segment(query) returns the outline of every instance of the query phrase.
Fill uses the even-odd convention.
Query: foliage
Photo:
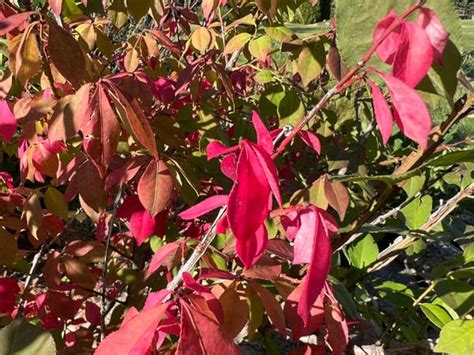
[[[435,350],[462,354],[472,351],[473,265],[472,221],[473,217],[474,169],[472,136],[455,137],[456,124],[472,117],[474,99],[468,82],[458,80],[463,59],[460,25],[451,1],[336,1],[334,10],[329,1],[224,1],[180,2],[116,0],[39,0],[0,3],[1,68],[0,89],[0,237],[3,243],[0,252],[0,348],[17,353],[92,353],[102,354],[189,353],[238,353],[241,343],[261,342],[269,353],[279,351],[276,339],[288,341],[292,353],[342,353],[361,343],[356,334],[373,332],[387,347],[402,343],[417,346],[427,337],[440,337]],[[431,248],[449,245],[452,254],[423,269],[417,280],[401,280],[385,273],[402,260],[416,265]],[[336,16],[330,23],[313,23],[330,12]],[[318,335],[318,344],[305,344],[312,333]]]

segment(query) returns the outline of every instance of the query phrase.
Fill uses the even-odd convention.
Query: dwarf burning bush
[[[169,353],[190,354],[240,353],[245,346],[262,345],[270,353],[291,349],[290,353],[342,353],[381,341],[386,346],[423,347],[425,338],[440,337],[436,350],[461,353],[472,350],[472,276],[473,248],[468,231],[474,210],[467,198],[473,196],[473,151],[470,137],[455,141],[456,123],[472,114],[472,86],[460,70],[462,54],[461,34],[451,1],[337,0],[331,22],[305,23],[307,13],[322,14],[318,1],[215,1],[177,2],[125,0],[41,0],[1,2],[2,74],[0,82],[0,132],[2,171],[0,175],[0,262],[4,277],[0,279],[0,347],[11,352],[126,354]],[[433,266],[424,268],[417,279],[402,279],[393,266],[421,262],[429,251],[449,244],[451,250]],[[466,339],[453,345],[453,336]],[[454,229],[467,234],[460,240]]]

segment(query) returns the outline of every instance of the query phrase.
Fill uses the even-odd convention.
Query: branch
[[[441,206],[429,217],[428,221],[423,224],[419,230],[429,232],[438,224],[444,220],[458,205],[462,200],[473,195],[474,193],[474,183],[471,183],[468,187],[460,191],[445,204]],[[368,269],[368,273],[376,271],[391,263],[398,255],[414,243],[419,238],[412,233],[403,238],[401,236],[396,239],[395,242],[380,253],[377,259]]]
[[[107,267],[109,259],[110,240],[111,238],[113,227],[117,214],[118,206],[119,206],[122,194],[122,184],[121,184],[118,191],[113,204],[113,210],[112,215],[110,220],[106,238],[105,243],[104,261],[102,278],[101,309],[101,341],[105,338],[106,333],[105,324],[106,309],[107,297],[106,293],[107,289],[107,275],[108,271]]]
[[[391,24],[379,38],[358,62],[356,66],[345,75],[338,83],[338,84],[328,91],[320,100],[305,116],[305,117],[298,122],[293,131],[289,136],[285,138],[277,150],[271,158],[275,158],[283,152],[286,147],[311,119],[313,119],[316,115],[326,104],[331,98],[337,94],[342,93],[348,86],[348,84],[352,84],[354,78],[370,59],[380,45],[400,24],[403,21],[416,10],[423,6],[425,1],[419,1],[411,6],[399,17],[394,21]]]

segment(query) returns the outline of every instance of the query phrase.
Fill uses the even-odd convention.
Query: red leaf
[[[228,200],[228,195],[214,195],[200,202],[184,211],[179,214],[179,217],[185,220],[192,220],[197,218],[209,212],[226,204]]]
[[[212,141],[207,145],[206,149],[207,159],[209,160],[221,155],[227,154],[236,151],[238,148],[238,146],[228,147],[218,141]]]
[[[140,201],[142,204],[151,215],[153,217],[165,208],[171,198],[173,187],[172,179],[166,163],[161,160],[154,160],[153,158],[150,162],[139,181],[137,190]]]
[[[257,157],[261,167],[266,177],[268,183],[280,207],[282,207],[282,201],[279,189],[278,173],[275,165],[269,154],[259,145],[255,145],[254,143],[249,142],[249,147],[253,150],[256,157]]]
[[[100,344],[95,353],[97,355],[121,354],[134,355],[140,355],[148,353],[150,347],[157,327],[170,303],[166,303],[147,310],[142,311],[135,315],[130,316],[127,320],[122,323],[120,329],[108,335]]]
[[[428,8],[422,7],[419,11],[419,15],[417,19],[417,23],[420,27],[424,29],[428,37],[433,48],[434,54],[434,60],[440,64],[442,64],[443,52],[449,39],[449,34],[444,27],[439,18],[434,11]]]
[[[401,26],[397,26],[382,42],[378,47],[376,51],[377,54],[381,60],[388,64],[392,64],[393,62],[400,43],[400,38]],[[391,26],[393,22],[397,20],[397,16],[395,12],[391,10],[388,15],[379,21],[376,26],[373,36],[373,42],[376,43],[381,37],[389,26]]]
[[[315,151],[319,154],[320,154],[321,148],[320,142],[318,137],[311,132],[306,130],[301,130],[298,134],[304,143]]]
[[[389,106],[386,100],[379,87],[372,80],[368,79],[369,84],[371,88],[376,121],[379,129],[382,135],[382,140],[385,145],[388,142],[393,128],[393,116]]]
[[[15,294],[20,292],[20,289],[16,280],[12,278],[0,278],[0,315],[5,314],[9,316],[13,312],[15,304]]]
[[[99,306],[98,306],[94,303],[90,302],[86,302],[85,310],[85,314],[87,321],[88,321],[93,325],[100,325],[101,323],[101,312]]]
[[[240,353],[237,347],[234,343],[232,339],[227,338],[223,333],[220,325],[213,320],[207,317],[194,308],[181,300],[181,330],[176,355],[183,355],[221,354],[232,355],[237,355]]]
[[[301,221],[302,226],[307,223],[305,228],[312,227],[312,234],[306,236],[315,240],[309,244],[313,246],[311,258],[307,273],[304,279],[302,293],[297,312],[302,317],[304,324],[308,324],[311,308],[314,303],[321,292],[323,288],[329,271],[331,260],[331,248],[328,231],[320,215],[319,211],[316,207],[312,206],[308,208],[312,213],[308,213],[304,215],[305,219]]]
[[[150,236],[154,234],[162,237],[166,231],[166,215],[162,212],[158,214],[153,218],[144,208],[135,194],[127,197],[124,202],[120,207],[117,214],[118,218],[129,218],[130,222],[130,230],[136,240],[138,245],[140,245]]]
[[[414,88],[426,75],[433,62],[433,50],[428,37],[423,29],[415,23],[407,22],[402,24],[400,42],[393,64],[392,71],[393,75],[405,83],[410,87]]]
[[[348,207],[350,198],[347,190],[342,183],[336,181],[330,182],[326,174],[324,178],[324,193],[326,198],[328,202],[337,212],[341,221],[343,221]]]
[[[247,238],[242,240],[236,239],[236,248],[237,254],[244,265],[249,270],[259,259],[263,254],[267,246],[268,242],[268,237],[267,230],[263,224],[252,234],[247,236]]]
[[[323,302],[324,298],[322,292],[320,295],[312,305],[310,310],[308,320],[305,325],[302,319],[297,312],[298,305],[300,301],[304,285],[300,284],[294,289],[285,301],[284,313],[289,326],[292,331],[292,337],[296,342],[300,337],[312,334],[320,329],[324,319],[324,306]]]
[[[77,311],[74,306],[74,302],[73,299],[62,293],[58,292],[47,292],[47,301],[50,308],[53,314],[63,320],[73,319]]]
[[[0,21],[0,36],[2,36],[18,27],[28,20],[29,16],[34,13],[30,11],[31,12],[25,12],[12,15]]]
[[[273,150],[273,142],[270,133],[262,121],[260,117],[257,112],[253,111],[252,114],[252,122],[257,134],[257,141],[258,145],[264,149],[268,154],[272,154]]]
[[[16,131],[17,123],[16,119],[11,110],[6,100],[0,100],[0,134],[6,141],[11,142],[12,138]]]
[[[224,157],[221,162],[221,169],[222,173],[232,180],[235,181],[237,177],[236,176],[237,156],[234,152]]]
[[[237,164],[237,180],[230,193],[227,206],[228,208],[228,219],[230,228],[234,234],[238,241],[245,241],[254,236],[257,229],[261,226],[267,215],[269,210],[268,205],[270,190],[266,177],[263,172],[253,149],[250,148],[248,144],[244,143]]]
[[[272,294],[266,288],[255,282],[249,280],[248,282],[250,287],[255,291],[261,300],[266,311],[272,323],[279,332],[284,336],[286,336],[286,330],[285,317],[280,305]]]
[[[428,109],[423,101],[416,91],[408,86],[400,80],[390,75],[379,72],[371,69],[385,81],[389,89],[392,103],[395,113],[395,119],[400,128],[401,132],[411,139],[418,143],[423,149],[427,149],[428,137],[431,127],[431,118]]]
[[[173,243],[168,243],[159,248],[152,258],[146,274],[148,276],[160,268],[163,264],[167,262],[167,260],[175,255],[181,244],[178,242],[171,242]]]

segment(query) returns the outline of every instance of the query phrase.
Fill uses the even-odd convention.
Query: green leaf
[[[326,32],[331,30],[330,22],[319,22],[312,24],[290,23],[285,23],[285,26],[289,29],[301,39],[306,39],[304,38],[312,37],[318,34]]]
[[[226,45],[223,52],[224,55],[233,53],[234,52],[242,48],[252,36],[248,33],[240,33],[229,40]]]
[[[428,219],[431,213],[432,209],[432,197],[428,195],[421,198],[417,198],[407,205],[401,211],[406,221],[406,225],[411,229],[419,229]]]
[[[25,319],[21,318],[22,319],[17,319],[0,331],[0,348],[2,354],[28,355],[32,354],[39,355],[45,355],[56,354],[56,350],[54,340],[50,333],[41,328],[28,323]]]
[[[348,254],[352,264],[355,268],[359,269],[363,269],[373,263],[377,258],[379,251],[378,247],[373,237],[369,234],[364,237],[365,238],[360,239],[355,243],[348,248]]]
[[[292,124],[293,126],[304,117],[305,111],[303,103],[298,94],[293,90],[285,92],[284,96],[281,101],[278,107],[278,115],[280,119],[280,125],[281,127],[287,124]]]
[[[397,14],[400,14],[411,6],[414,2],[413,0],[336,0],[336,19],[338,35],[337,42],[344,63],[350,67],[356,64],[364,54],[371,48],[374,29],[378,21],[387,15],[387,13],[393,8]],[[452,0],[428,0],[425,6],[432,9],[436,12],[444,26],[450,34],[450,38],[459,49],[462,47],[460,23]],[[367,65],[374,66],[384,70],[388,68],[375,54]],[[416,14],[408,19],[415,20]]]
[[[272,39],[279,42],[282,42],[291,40],[293,36],[293,32],[286,27],[281,25],[279,26],[265,26],[264,29],[268,36]]]
[[[422,311],[431,322],[436,326],[441,329],[444,325],[452,320],[448,313],[440,306],[434,304],[428,303],[420,303],[420,307]]]
[[[274,79],[272,71],[268,69],[263,69],[257,73],[254,78],[260,84],[265,84],[273,81]]]
[[[68,206],[66,202],[62,193],[53,187],[49,187],[46,191],[44,197],[44,202],[47,209],[53,214],[63,219],[67,219],[68,213]]]
[[[326,53],[322,41],[318,41],[309,44],[303,47],[300,52],[297,61],[297,71],[301,77],[303,86],[306,86],[314,79],[318,78],[325,64],[326,58]]]
[[[474,289],[469,283],[458,280],[447,279],[443,279],[435,282],[435,291],[438,297],[440,297],[446,304],[452,308],[461,316],[471,311],[474,306]]]
[[[127,0],[126,7],[129,13],[134,19],[137,23],[144,15],[146,15],[149,9],[150,9],[151,1],[149,0],[142,0],[138,1],[134,0]]]
[[[250,41],[248,48],[251,55],[261,61],[264,61],[271,50],[271,40],[269,36],[268,35],[264,35],[262,36],[257,38]]]
[[[412,197],[413,196],[419,191],[420,191],[423,186],[425,181],[425,177],[423,176],[415,176],[411,178],[404,184],[403,185],[403,190],[407,193],[408,197]]]
[[[431,166],[448,166],[459,163],[463,163],[474,162],[474,149],[465,150],[450,152],[439,157],[435,158],[427,163],[426,165]]]
[[[454,320],[448,323],[441,331],[439,340],[434,349],[437,352],[442,352],[450,354],[457,354],[461,355],[472,354],[474,351],[474,320],[465,320],[457,319],[459,320]]]
[[[473,242],[469,244],[468,244],[463,253],[464,262],[467,263],[474,261],[474,242]]]

